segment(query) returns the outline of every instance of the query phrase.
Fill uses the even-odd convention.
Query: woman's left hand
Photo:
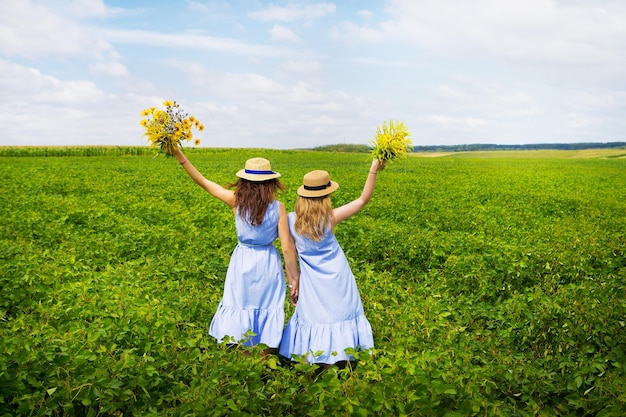
[[[386,166],[386,161],[382,161],[382,162],[377,159],[374,159],[372,162],[370,169],[370,172],[374,173],[378,173],[381,170]]]

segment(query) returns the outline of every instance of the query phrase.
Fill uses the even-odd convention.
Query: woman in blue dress
[[[338,183],[330,180],[329,172],[318,170],[304,174],[303,185],[299,187],[295,210],[288,215],[290,232],[295,242],[300,267],[299,296],[294,313],[286,326],[278,353],[287,358],[305,355],[308,362],[329,365],[354,360],[353,356],[343,351],[348,348],[367,349],[374,347],[372,329],[365,315],[356,282],[345,255],[334,234],[334,229],[337,224],[360,211],[371,199],[375,187],[377,174],[385,165],[374,159],[370,168],[362,193],[356,200],[337,208],[331,207],[330,194],[339,187]]]
[[[248,346],[264,344],[271,348],[278,348],[284,325],[285,278],[280,255],[273,242],[279,237],[290,287],[290,297],[294,303],[297,298],[298,269],[295,249],[289,233],[286,209],[281,201],[276,200],[278,190],[284,190],[278,178],[280,173],[272,171],[270,162],[263,158],[252,158],[246,161],[245,168],[235,174],[239,178],[235,185],[235,190],[227,189],[204,177],[186,157],[178,147],[173,154],[191,178],[206,191],[232,208],[234,214],[238,242],[232,254],[226,276],[223,295],[210,326],[209,334],[220,342],[242,344]],[[255,336],[245,336],[251,330]]]

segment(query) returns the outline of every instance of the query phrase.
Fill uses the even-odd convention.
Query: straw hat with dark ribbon
[[[303,185],[300,186],[297,191],[298,195],[305,197],[319,197],[327,195],[333,192],[339,188],[339,183],[330,180],[330,176],[327,171],[319,170],[315,170],[304,175],[303,180]]]

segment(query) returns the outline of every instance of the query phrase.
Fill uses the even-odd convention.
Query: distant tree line
[[[581,143],[551,143],[529,144],[514,144],[510,145],[488,144],[470,144],[448,145],[436,145],[414,146],[413,152],[457,152],[480,151],[503,150],[571,150],[594,149],[619,148],[626,148],[626,142],[583,142]],[[317,151],[338,152],[366,153],[371,152],[372,147],[362,144],[347,144],[333,144],[320,146],[311,149]]]
[[[526,144],[503,145],[493,144],[471,144],[449,145],[414,146],[413,151],[416,152],[456,152],[477,151],[500,150],[571,150],[615,148],[626,147],[626,142],[582,142],[580,143],[558,143]]]
[[[359,144],[347,144],[335,144],[320,146],[311,149],[317,151],[342,152],[361,153],[366,153],[371,152],[372,148],[367,145]]]

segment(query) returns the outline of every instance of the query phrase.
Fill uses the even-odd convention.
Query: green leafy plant
[[[70,149],[64,155],[51,148],[49,158],[43,150],[0,158],[0,173],[4,179],[0,203],[4,215],[0,234],[0,415],[101,415],[243,415],[461,415],[465,416],[570,415],[620,416],[626,413],[625,299],[626,255],[623,221],[626,159],[561,159],[552,152],[534,157],[459,155],[442,158],[411,158],[379,175],[376,195],[361,213],[338,226],[335,232],[351,263],[377,347],[371,352],[351,351],[357,361],[351,366],[324,369],[301,360],[291,361],[257,347],[218,345],[206,332],[220,299],[230,254],[236,243],[231,210],[196,186],[177,165],[163,165],[148,152],[131,156],[104,149],[89,156]],[[291,211],[300,179],[313,166],[324,166],[342,185],[333,202],[340,205],[358,196],[362,186],[363,154],[266,150],[262,151],[283,173],[288,192],[280,196]],[[221,184],[230,182],[243,161],[258,154],[259,149],[194,149],[194,164]],[[287,317],[294,308],[286,302]]]

